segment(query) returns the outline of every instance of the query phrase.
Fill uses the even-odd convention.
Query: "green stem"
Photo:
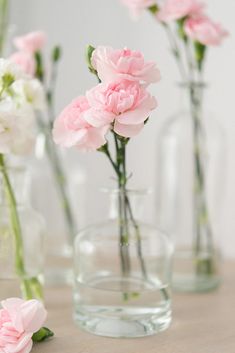
[[[66,223],[66,230],[69,236],[69,240],[71,245],[73,244],[73,241],[77,231],[72,209],[71,203],[67,192],[67,188],[68,184],[66,175],[57,150],[56,146],[52,142],[52,138],[51,133],[53,125],[55,113],[54,110],[54,97],[57,79],[58,69],[58,63],[60,55],[57,50],[57,55],[53,57],[52,68],[52,72],[50,78],[49,86],[47,90],[48,121],[44,122],[42,117],[38,113],[37,120],[38,126],[40,131],[44,134],[45,138],[45,143],[46,153],[48,158],[50,162],[50,165],[55,182],[63,211],[65,223]],[[38,63],[37,71],[44,73],[43,61],[43,57],[39,51],[38,56],[37,65]],[[43,84],[44,74],[42,74],[40,78]]]
[[[119,141],[115,133],[114,134],[115,143],[116,151],[116,163],[113,164],[116,166],[116,171],[118,179],[118,183],[119,191],[118,189],[119,221],[119,231],[120,247],[120,251],[122,266],[122,271],[124,275],[128,275],[131,269],[131,265],[129,251],[129,228],[127,215],[127,211],[125,206],[126,184],[127,180],[126,176],[125,147],[123,142]]]
[[[0,56],[2,57],[3,55],[5,40],[7,30],[8,18],[8,0],[0,0]]]
[[[138,225],[133,215],[131,204],[126,194],[126,199],[125,197],[127,207],[129,212],[130,218],[135,230],[137,242],[137,250],[138,256],[140,260],[140,264],[142,273],[144,278],[147,279],[147,272],[143,256],[142,252],[141,239],[140,230]]]
[[[174,56],[175,57],[179,72],[183,81],[187,80],[187,75],[185,70],[183,61],[180,48],[179,49],[178,43],[172,32],[170,27],[166,24],[162,24],[164,28],[170,44],[170,46],[172,53]]]
[[[47,98],[49,114],[49,122],[51,126],[51,129],[53,126],[55,113],[54,104],[54,94],[56,86],[57,80],[58,68],[58,64],[57,62],[52,64],[52,72],[51,74],[49,88],[47,94]]]
[[[40,116],[39,115],[37,121],[40,129],[44,134],[46,140],[46,144],[45,144],[47,155],[50,161],[50,165],[56,182],[57,188],[60,198],[62,207],[64,211],[64,215],[66,223],[67,230],[69,234],[70,238],[71,245],[72,245],[74,238],[76,234],[76,228],[71,206],[69,198],[67,194],[67,190],[66,189],[68,184],[67,179],[56,148],[51,142],[51,129],[45,126]]]
[[[135,230],[137,243],[137,251],[140,262],[140,265],[143,276],[146,280],[147,274],[146,267],[142,253],[141,238],[139,227],[134,217],[129,199],[126,188],[127,181],[126,162],[126,145],[127,141],[122,139],[119,140],[116,134],[113,132],[116,150],[116,164],[113,160],[108,149],[106,145],[105,152],[113,167],[116,173],[118,178],[119,194],[119,215],[120,229],[121,259],[123,272],[130,272],[130,262],[128,248],[129,236],[128,215],[129,213],[130,220]]]
[[[116,163],[113,159],[111,155],[107,144],[100,149],[108,158],[117,176],[119,189],[118,191],[119,229],[119,246],[120,252],[121,266],[122,272],[124,276],[129,274],[131,269],[130,257],[128,248],[129,242],[129,218],[134,228],[137,247],[137,253],[140,264],[141,271],[144,279],[149,281],[145,263],[143,255],[142,250],[141,236],[139,226],[137,222],[134,217],[131,205],[126,188],[127,181],[126,166],[126,145],[128,141],[124,139],[120,138],[113,132],[116,150]],[[169,296],[166,289],[161,289],[162,297],[163,295],[164,300],[168,300]],[[129,295],[124,289],[123,294],[124,300],[129,300]]]
[[[198,91],[202,88],[191,86],[190,91],[191,112],[193,121],[193,130],[194,152],[195,179],[194,204],[194,215],[195,213],[194,226],[195,237],[194,244],[194,250],[196,258],[196,269],[198,274],[211,274],[214,270],[214,249],[211,229],[208,212],[205,190],[205,179],[203,162],[201,138],[202,130],[200,116],[201,106],[201,102],[198,96]],[[208,258],[204,259],[200,259],[200,255],[204,249],[204,244],[206,241],[206,250],[208,254]]]
[[[35,298],[42,299],[42,289],[41,285],[39,281],[36,277],[31,278],[27,278],[27,274],[25,268],[24,259],[23,244],[23,240],[20,222],[18,213],[17,208],[16,200],[6,168],[3,154],[0,154],[0,167],[3,179],[4,189],[9,208],[9,213],[11,225],[12,230],[14,238],[15,254],[15,266],[17,275],[21,281],[21,285],[22,293],[25,299],[30,299]]]

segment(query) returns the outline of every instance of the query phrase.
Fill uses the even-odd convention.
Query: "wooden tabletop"
[[[175,294],[173,298],[173,321],[169,329],[159,334],[150,337],[134,339],[116,339],[99,337],[85,332],[78,328],[74,323],[72,319],[72,311],[71,288],[67,287],[59,288],[46,288],[46,294],[47,308],[49,312],[49,316],[47,324],[55,333],[55,337],[50,341],[38,344],[34,346],[32,353],[235,353],[235,262],[227,262],[223,267],[224,281],[220,289],[212,293],[184,295],[180,294]]]

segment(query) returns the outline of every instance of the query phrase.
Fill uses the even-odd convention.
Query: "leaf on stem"
[[[178,34],[181,39],[185,42],[187,42],[188,38],[185,33],[184,28],[184,23],[186,19],[186,17],[185,17],[183,18],[182,18],[178,20],[177,19],[178,29]]]
[[[197,41],[195,41],[194,44],[195,53],[195,57],[199,70],[203,69],[202,68],[203,63],[205,56],[206,50],[206,46]]]
[[[129,143],[130,138],[127,138],[119,135],[115,133],[115,134],[120,142],[125,145],[127,145],[128,141]]]
[[[54,333],[49,329],[45,327],[43,327],[35,333],[33,334],[32,338],[33,342],[41,342],[54,336]]]
[[[95,49],[96,48],[90,45],[88,45],[86,49],[86,53],[85,54],[88,67],[91,73],[95,74],[96,76],[97,74],[97,72],[92,65],[91,60],[92,55]]]
[[[108,149],[108,143],[105,144],[99,148],[96,150],[100,152],[106,153]]]

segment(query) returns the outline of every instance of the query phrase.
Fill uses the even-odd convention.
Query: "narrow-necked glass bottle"
[[[167,328],[171,321],[171,299],[169,286],[171,270],[172,244],[166,235],[154,227],[141,221],[140,210],[143,206],[144,191],[137,191],[113,190],[111,194],[110,218],[105,222],[87,228],[79,233],[75,240],[74,258],[75,264],[74,313],[75,321],[83,328],[95,334],[114,337],[135,337],[151,335]]]
[[[173,270],[173,288],[182,291],[206,291],[216,288],[220,282],[218,245],[217,241],[219,237],[218,230],[218,224],[223,196],[223,182],[226,164],[225,143],[223,132],[212,114],[205,112],[203,98],[206,85],[202,82],[180,83],[181,98],[179,111],[167,120],[160,133],[158,144],[158,153],[157,164],[158,178],[157,185],[158,189],[156,198],[158,203],[157,212],[158,220],[162,228],[174,235],[175,251]]]

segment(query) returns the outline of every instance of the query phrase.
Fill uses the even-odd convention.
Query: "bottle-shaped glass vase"
[[[0,169],[0,270],[0,299],[11,297],[18,297],[22,296],[27,299],[34,298],[42,300],[43,296],[42,288],[43,282],[43,276],[44,254],[43,244],[45,233],[45,223],[41,215],[32,208],[29,201],[29,175],[24,167],[9,167],[4,172]],[[12,190],[14,201],[9,194],[9,188],[5,185],[8,181]]]
[[[51,136],[49,137],[41,132],[38,136],[35,151],[35,157],[31,162],[32,190],[32,204],[43,216],[46,222],[47,228],[47,235],[45,244],[46,254],[46,269],[45,274],[46,284],[59,285],[64,283],[71,284],[72,280],[72,250],[74,238],[78,230],[83,225],[85,217],[85,195],[86,191],[85,187],[86,177],[83,166],[76,161],[76,169],[74,168],[75,164],[75,160],[74,155],[70,156],[59,149],[54,143]]]
[[[141,222],[139,208],[143,206],[143,198],[146,192],[138,191],[113,190],[110,194],[111,203],[110,212],[110,219],[103,223],[89,227],[79,233],[75,240],[74,256],[75,270],[74,305],[74,319],[83,329],[98,335],[114,337],[137,337],[151,335],[167,328],[171,321],[171,298],[169,285],[171,272],[171,262],[173,247],[168,237],[153,226]]]
[[[223,195],[223,181],[226,164],[225,141],[223,132],[217,121],[211,114],[205,112],[203,98],[206,85],[201,82],[180,83],[179,87],[181,91],[180,110],[169,118],[160,133],[159,139],[157,165],[158,176],[157,185],[157,208],[158,222],[162,228],[174,235],[175,251],[173,266],[173,288],[179,291],[200,292],[214,289],[220,284],[219,263],[220,257],[218,245],[218,227]]]

